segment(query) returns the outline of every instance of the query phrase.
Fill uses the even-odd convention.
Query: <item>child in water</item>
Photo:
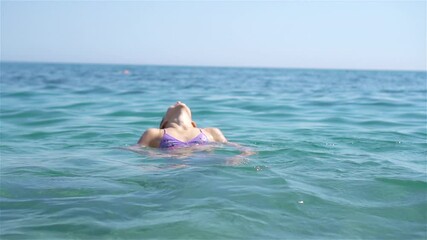
[[[179,101],[170,106],[167,111],[160,124],[159,129],[155,128],[151,128],[145,131],[139,140],[137,144],[149,147],[160,148],[179,148],[197,145],[202,145],[213,142],[223,143],[227,143],[227,140],[218,128],[197,128],[197,124],[192,119],[191,109],[185,104]]]

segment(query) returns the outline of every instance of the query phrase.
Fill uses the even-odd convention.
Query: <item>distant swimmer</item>
[[[162,120],[161,120],[159,128],[153,128],[147,129],[139,139],[138,144],[144,146],[158,148],[163,148],[167,149],[172,148],[180,148],[217,142],[218,143],[227,143],[227,140],[219,128],[198,128],[196,123],[192,119],[192,114],[190,108],[185,104],[179,101],[172,105],[168,108]]]

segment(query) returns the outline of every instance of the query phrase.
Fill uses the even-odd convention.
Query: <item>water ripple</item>
[[[427,202],[425,197],[426,115],[425,72],[413,72],[240,68],[178,67],[154,66],[2,63],[0,87],[1,97],[0,238],[63,239],[119,238],[124,239],[156,238],[209,239],[347,239],[424,239]],[[228,139],[252,149],[256,155],[241,156],[242,150],[221,144],[184,152],[171,152],[135,147],[135,143],[145,129],[157,126],[167,107],[176,100],[186,102],[192,109],[194,119],[200,127],[219,127]]]

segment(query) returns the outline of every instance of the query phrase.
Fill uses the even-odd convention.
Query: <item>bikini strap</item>
[[[201,128],[199,128],[201,134],[202,134],[206,137],[207,137],[206,133],[203,132]]]

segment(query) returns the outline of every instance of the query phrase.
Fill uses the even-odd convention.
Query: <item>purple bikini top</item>
[[[166,133],[166,131],[164,128],[164,134],[160,142],[159,148],[178,148],[205,144],[209,142],[207,136],[203,133],[201,129],[200,130],[199,128],[200,132],[197,136],[190,140],[185,142],[181,141]]]

